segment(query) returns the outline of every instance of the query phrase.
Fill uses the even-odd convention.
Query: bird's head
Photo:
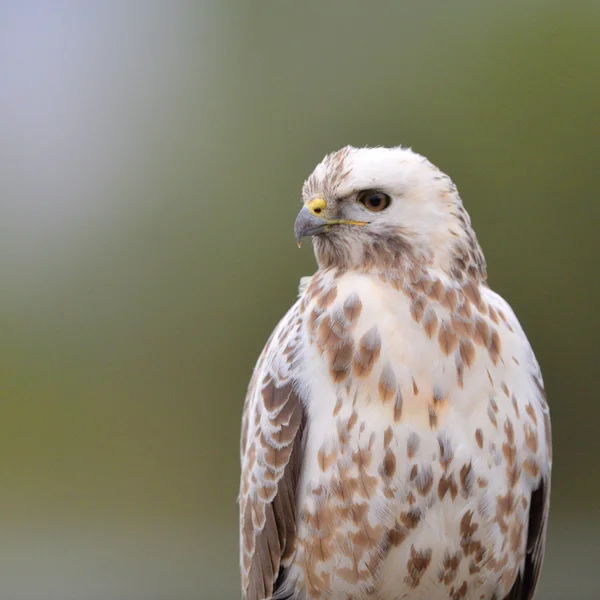
[[[425,158],[406,148],[356,148],[348,146],[325,157],[308,178],[303,187],[303,206],[295,222],[294,230],[298,244],[303,237],[312,236],[317,263],[323,268],[334,267],[363,270],[387,270],[400,269],[419,263],[434,266],[452,275],[485,278],[485,262],[468,217],[453,182]]]

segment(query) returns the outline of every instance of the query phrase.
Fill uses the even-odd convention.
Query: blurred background
[[[547,558],[537,599],[598,599],[600,506],[597,369],[600,295],[598,280],[600,123],[600,2],[485,2],[301,2],[3,1],[0,6],[0,600],[182,600],[238,598],[237,513],[239,422],[246,385],[266,337],[295,298],[299,278],[315,270],[310,244],[297,251],[292,233],[302,182],[323,155],[344,145],[410,145],[451,175],[461,192],[487,257],[491,285],[511,302],[534,346],[543,369],[552,408],[555,451],[552,505]]]

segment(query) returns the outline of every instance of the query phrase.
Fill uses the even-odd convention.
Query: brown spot
[[[513,408],[515,412],[517,419],[521,418],[520,417],[520,413],[518,405],[517,400],[514,394],[512,396],[512,402]]]
[[[453,288],[446,288],[444,297],[442,301],[441,300],[441,305],[447,309],[451,312],[455,310],[458,304],[458,296],[457,291]]]
[[[410,476],[409,475],[410,481],[412,481],[417,477],[418,473],[418,467],[417,465],[413,465],[411,469]]]
[[[481,547],[481,542],[475,540],[474,535],[480,526],[472,521],[474,514],[472,510],[467,510],[463,516],[460,523],[460,534],[461,538],[460,543],[464,553],[467,556],[478,551]]]
[[[521,472],[520,468],[516,465],[511,466],[507,466],[506,471],[507,479],[510,486],[514,488],[517,484],[520,478]]]
[[[338,466],[340,477],[333,477],[330,486],[330,490],[333,497],[344,505],[348,503],[352,497],[356,488],[357,484],[356,480],[348,475],[348,468]]]
[[[511,527],[510,538],[510,548],[513,553],[517,553],[521,545],[521,541],[524,527],[522,523],[516,523]]]
[[[433,281],[427,276],[423,274],[414,284],[414,288],[419,292],[425,295],[429,294],[433,287]]]
[[[529,457],[523,461],[522,465],[523,469],[527,474],[533,478],[537,478],[539,474],[540,470],[539,466],[536,460],[531,457]]]
[[[351,327],[351,323],[347,320],[345,316],[342,308],[338,307],[331,311],[330,314],[331,327],[335,334],[342,338],[349,338],[349,331]]]
[[[333,412],[334,417],[338,415],[343,405],[343,398],[340,396],[338,396]]]
[[[387,449],[391,443],[392,440],[394,435],[393,431],[391,426],[388,426],[384,433],[384,448]]]
[[[445,294],[445,290],[441,280],[435,279],[428,294],[429,298],[438,302],[441,302],[444,298]]]
[[[466,339],[461,339],[459,343],[459,350],[460,356],[465,364],[469,367],[471,367],[474,361],[476,352],[473,344],[470,340]]]
[[[325,315],[319,324],[317,334],[317,341],[322,351],[327,350],[332,350],[338,348],[343,342],[341,338],[336,331],[331,315]]]
[[[345,318],[351,323],[352,323],[358,319],[362,310],[362,303],[357,293],[353,291],[346,299],[343,304],[343,310]]]
[[[451,584],[456,577],[462,557],[462,553],[460,550],[451,555],[448,551],[445,553],[441,569],[440,570],[438,578],[440,582],[442,582],[447,586]]]
[[[358,523],[359,529],[357,532],[349,532],[349,538],[354,548],[364,551],[373,547],[380,538],[383,532],[383,528],[379,525],[375,526],[371,526],[366,518],[362,517]]]
[[[506,534],[508,531],[508,526],[506,522],[506,517],[512,513],[515,507],[515,498],[512,490],[510,490],[503,496],[499,496],[497,497],[495,522],[497,523],[502,533]]]
[[[320,272],[318,272],[311,277],[307,289],[306,287],[305,295],[312,299],[312,298],[321,284],[322,276]]]
[[[425,277],[425,273],[424,269],[421,265],[412,263],[410,266],[408,273],[410,280],[413,285],[424,277]]]
[[[456,312],[457,315],[464,319],[470,319],[473,317],[473,313],[470,302],[463,294],[462,298],[463,302],[457,307]]]
[[[382,465],[383,473],[388,479],[393,477],[395,473],[396,467],[396,458],[393,452],[388,449],[385,454]]]
[[[407,571],[408,573],[404,580],[409,587],[414,589],[419,586],[422,577],[429,566],[431,561],[432,551],[431,549],[426,549],[422,551],[417,551],[414,546],[411,546],[410,558],[407,564]]]
[[[414,480],[415,488],[420,495],[424,496],[428,495],[432,488],[433,484],[433,472],[431,466],[425,467],[427,468],[421,467],[418,471],[418,473]]]
[[[495,309],[490,305],[489,308],[489,315],[491,320],[496,324],[500,323],[499,322],[498,314],[497,313]]]
[[[446,472],[454,457],[454,451],[450,439],[446,433],[442,433],[438,435],[438,442],[440,454],[439,459],[440,464]]]
[[[428,407],[429,424],[431,429],[433,429],[437,428],[438,422],[438,417],[436,412],[433,406],[430,404]]]
[[[324,309],[328,308],[334,301],[337,296],[337,290],[335,285],[332,285],[329,289],[318,298],[316,303],[319,308]]]
[[[436,331],[438,323],[438,318],[436,312],[430,307],[428,307],[425,312],[422,321],[422,325],[429,339],[433,339],[432,338]]]
[[[335,462],[338,456],[337,451],[335,448],[329,453],[327,453],[324,446],[321,446],[318,452],[317,458],[320,469],[324,472],[328,470]]]
[[[455,481],[453,473],[449,475],[442,475],[438,483],[437,493],[440,500],[443,500],[447,492],[450,492],[453,502],[456,497],[458,493],[458,488]]]
[[[448,356],[453,352],[457,344],[457,338],[456,334],[449,323],[446,321],[442,321],[439,330],[438,341],[443,353]]]
[[[474,322],[470,319],[463,318],[452,315],[451,318],[451,324],[457,335],[465,338],[469,338],[474,335],[475,327]]]
[[[497,330],[493,330],[491,334],[490,342],[488,348],[489,355],[495,366],[498,360],[501,349],[501,344],[500,337]]]
[[[416,322],[420,322],[422,318],[427,302],[425,296],[420,295],[415,298],[411,304],[410,311],[413,318]]]
[[[538,436],[536,432],[527,422],[524,429],[525,437],[525,441],[528,449],[533,453],[537,453],[538,449]]]
[[[407,512],[404,512],[399,515],[399,519],[403,526],[410,530],[411,529],[415,529],[418,525],[422,517],[421,511],[417,509],[412,509]]]
[[[475,476],[473,471],[471,462],[464,464],[460,471],[460,481],[462,493],[464,498],[467,498],[471,495]]]
[[[347,422],[339,418],[336,424],[337,434],[339,444],[343,447],[348,443],[349,437],[349,432],[347,428]]]
[[[475,317],[475,327],[473,335],[473,338],[476,344],[488,348],[490,341],[490,329],[488,324],[486,320],[479,316]]]
[[[396,380],[394,372],[388,362],[384,368],[381,374],[378,387],[381,400],[385,403],[392,399],[396,392]]]
[[[419,393],[419,389],[414,378],[415,377],[411,377],[413,389],[413,393],[416,397]]]
[[[447,400],[447,395],[442,392],[441,390],[438,386],[434,386],[432,399],[433,401],[434,406],[442,403]]]
[[[349,341],[342,344],[340,348],[329,350],[330,372],[335,382],[343,381],[349,374],[353,351],[353,345],[351,341]]]
[[[528,415],[535,425],[537,425],[537,417],[535,413],[535,411],[531,403],[529,402],[525,405],[525,409]]]
[[[514,428],[509,418],[507,418],[505,424],[504,429],[505,433],[508,443],[512,446],[514,446]]]
[[[408,536],[409,532],[405,527],[401,527],[397,522],[395,526],[389,533],[389,541],[391,546],[394,547],[400,546]]]
[[[481,450],[483,447],[483,434],[482,429],[478,428],[477,428],[475,432],[475,438],[478,446]]]
[[[347,428],[349,432],[352,431],[358,420],[358,414],[356,410],[353,410],[353,411],[349,418],[347,422]]]
[[[369,374],[379,357],[381,349],[381,338],[376,326],[374,326],[361,337],[359,344],[358,351],[354,356],[353,363],[353,371],[356,376],[365,376]]]
[[[316,326],[316,322],[323,313],[322,311],[316,308],[313,308],[309,317],[307,325],[307,328],[310,335],[314,335]]]
[[[464,580],[462,584],[456,591],[452,588],[450,596],[451,600],[463,600],[466,596],[468,588],[466,580],[465,582]]]
[[[395,399],[394,406],[393,418],[395,423],[399,422],[402,416],[403,400],[400,390],[397,390]]]
[[[469,280],[465,283],[464,283],[462,288],[465,295],[475,306],[479,306],[481,302],[481,295],[479,286],[475,281]]]

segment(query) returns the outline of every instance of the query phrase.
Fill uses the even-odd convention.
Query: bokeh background
[[[298,251],[291,234],[303,180],[324,154],[343,145],[410,145],[452,175],[470,212],[488,260],[491,285],[513,304],[541,361],[552,408],[555,448],[552,508],[547,555],[539,600],[600,598],[600,505],[598,415],[599,308],[600,6],[599,1],[449,2],[76,1],[3,1],[0,12],[0,600],[226,600],[238,598],[237,509],[239,419],[247,381],[266,338],[295,296],[299,278],[315,270],[310,246]]]

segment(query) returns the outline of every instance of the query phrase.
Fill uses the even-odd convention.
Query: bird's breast
[[[411,422],[417,426],[438,428],[447,417],[450,407],[469,414],[473,401],[489,391],[491,372],[498,370],[499,336],[488,314],[473,303],[462,288],[441,279],[428,278],[427,283],[414,284],[404,277],[389,282],[376,275],[349,273],[342,275],[330,271],[316,275],[308,285],[301,300],[304,322],[303,362],[306,366],[305,383],[315,400],[308,403],[309,412],[325,410],[325,405],[334,412],[344,404],[351,404],[360,411],[367,407],[373,413],[380,413],[387,423]],[[469,394],[464,393],[467,379]]]
[[[491,503],[485,498],[506,494],[505,473],[498,454],[507,434],[498,426],[496,413],[490,414],[489,399],[505,374],[496,332],[499,328],[478,296],[432,278],[416,287],[403,281],[390,282],[373,275],[327,272],[316,275],[304,291],[300,305],[303,317],[301,385],[308,422],[299,497],[299,529],[295,576],[305,585],[310,598],[328,597],[326,591],[333,589],[356,598],[365,598],[377,588],[380,598],[396,598],[400,590],[418,590],[432,598],[460,589],[453,583],[484,560],[483,542],[470,544],[470,537],[478,527],[492,553],[503,540],[489,536]],[[462,542],[466,543],[460,557],[466,559],[445,578],[439,578],[440,571]],[[471,576],[469,585],[481,590],[490,577]],[[523,532],[517,528],[513,535],[520,545]],[[500,401],[501,411],[511,404]]]

